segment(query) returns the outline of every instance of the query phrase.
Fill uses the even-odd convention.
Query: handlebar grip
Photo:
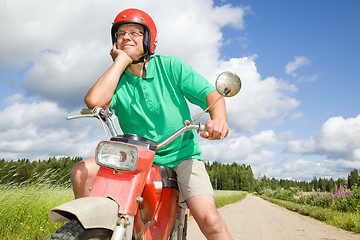
[[[206,126],[200,123],[199,124],[199,130],[197,131],[201,132],[206,131]]]
[[[80,113],[83,114],[90,114],[94,113],[94,109],[90,109],[85,108],[81,109]]]

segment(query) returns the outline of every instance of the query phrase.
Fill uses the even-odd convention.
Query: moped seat
[[[163,188],[173,188],[178,189],[177,178],[176,172],[173,170],[172,169],[160,164],[156,164],[160,169],[161,170],[162,182]]]

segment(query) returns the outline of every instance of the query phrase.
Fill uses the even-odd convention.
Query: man
[[[160,142],[182,126],[185,120],[190,120],[191,116],[185,98],[204,109],[214,101],[219,95],[213,86],[184,62],[177,58],[158,55],[153,55],[156,47],[156,26],[150,16],[144,12],[136,9],[127,9],[118,14],[113,24],[111,32],[113,46],[110,52],[113,63],[90,89],[85,97],[85,103],[90,109],[97,106],[114,109],[124,133],[131,133]],[[194,131],[188,131],[170,144],[156,152],[154,163],[162,164],[173,169],[177,173],[180,192],[179,203],[186,202],[201,230],[208,239],[231,239],[226,227],[215,206],[212,187],[201,158],[201,152]],[[82,161],[75,165],[71,174],[74,191],[76,198],[88,196],[89,190],[92,185],[99,167],[95,163],[95,158],[90,158]],[[221,100],[209,109],[211,119],[206,122],[207,131],[200,133],[202,137],[211,140],[220,140],[226,137],[228,130],[226,116],[225,101]]]

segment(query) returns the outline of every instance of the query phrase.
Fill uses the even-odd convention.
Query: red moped
[[[111,116],[111,111],[97,107],[93,109],[82,109],[81,115],[67,117],[71,119],[89,117],[96,117],[103,123],[107,125],[112,136],[109,141],[102,141],[98,144],[95,155],[96,161],[100,168],[88,197],[73,200],[50,210],[49,215],[51,220],[56,222],[63,221],[69,221],[48,238],[53,240],[66,239],[130,240],[134,239],[155,240],[181,240],[186,239],[187,223],[189,213],[188,209],[181,208],[178,203],[179,197],[176,174],[173,170],[162,165],[154,165],[153,162],[156,150],[164,147],[187,130],[205,131],[204,124],[192,125],[207,110],[205,110],[191,122],[186,121],[184,126],[159,144],[151,140],[131,134],[117,135]],[[241,88],[240,78],[231,72],[224,72],[216,79],[216,87],[221,96],[208,107],[209,108],[224,96],[230,97],[235,95]]]

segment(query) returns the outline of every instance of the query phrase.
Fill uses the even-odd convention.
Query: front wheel
[[[71,221],[64,225],[60,228],[54,233],[51,236],[48,240],[110,240],[112,235],[113,231],[106,229],[101,228],[89,229],[84,229],[84,227],[76,220],[71,220]]]

